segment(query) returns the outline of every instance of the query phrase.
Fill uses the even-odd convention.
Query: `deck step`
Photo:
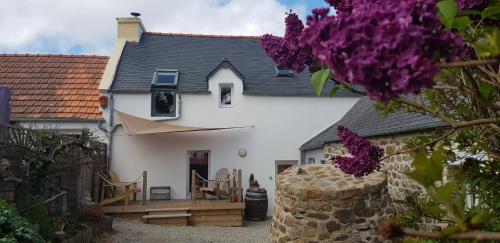
[[[180,211],[188,211],[191,209],[189,208],[150,208],[146,209],[146,212],[163,212]]]
[[[192,217],[192,214],[188,213],[180,213],[176,214],[166,214],[144,215],[143,217],[144,223],[149,224],[169,225],[182,226],[187,226],[188,224],[188,217]]]
[[[185,217],[189,217],[193,215],[189,213],[184,213],[182,214],[165,214],[149,215],[145,215],[144,214],[143,219],[162,218],[174,218]]]

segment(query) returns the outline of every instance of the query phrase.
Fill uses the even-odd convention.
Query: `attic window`
[[[219,88],[220,92],[220,104],[219,102],[220,107],[231,107],[232,105],[233,89],[233,85],[231,84],[220,84]]]
[[[174,70],[157,70],[154,75],[153,82],[153,84],[158,85],[164,85],[173,86],[177,85],[178,73],[178,71]]]
[[[279,77],[292,77],[294,76],[294,72],[288,68],[279,66],[276,65],[275,68],[276,76]]]

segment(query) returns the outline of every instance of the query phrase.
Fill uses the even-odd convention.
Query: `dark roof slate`
[[[310,83],[310,72],[295,73],[294,77],[276,77],[273,61],[268,57],[260,46],[260,38],[256,37],[220,36],[203,35],[163,34],[145,32],[142,36],[139,43],[126,42],[111,89],[115,92],[150,92],[153,76],[155,69],[175,69],[179,70],[178,87],[179,92],[208,92],[207,76],[226,59],[244,78],[244,93],[251,95],[312,96],[316,95]],[[337,92],[337,96],[358,96],[345,90]],[[325,95],[329,90],[327,86]]]
[[[363,137],[371,137],[423,130],[446,126],[447,124],[439,119],[429,116],[415,113],[399,112],[390,113],[387,117],[382,117],[373,105],[373,101],[369,100],[368,97],[363,97],[345,114],[343,118],[302,145],[300,150],[308,150],[320,148],[326,143],[338,142],[341,138],[337,135],[336,126],[343,125]]]

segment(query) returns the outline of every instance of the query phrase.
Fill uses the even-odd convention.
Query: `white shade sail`
[[[231,127],[211,128],[207,128],[184,126],[171,124],[160,122],[152,121],[125,113],[117,111],[118,116],[120,119],[127,135],[151,134],[168,133],[190,132],[199,131],[224,130],[229,129],[246,128],[251,126]]]

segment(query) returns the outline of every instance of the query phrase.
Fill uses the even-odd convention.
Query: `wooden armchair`
[[[109,179],[104,172],[99,172],[99,176],[103,182],[103,188],[101,192],[101,200],[99,205],[102,206],[123,200],[125,207],[129,205],[130,196],[132,196],[134,201],[136,201],[136,194],[141,191],[137,186],[139,177],[136,181],[130,182],[122,182],[116,173],[110,170],[109,172]],[[108,198],[105,198],[106,194],[106,190],[112,196]]]

